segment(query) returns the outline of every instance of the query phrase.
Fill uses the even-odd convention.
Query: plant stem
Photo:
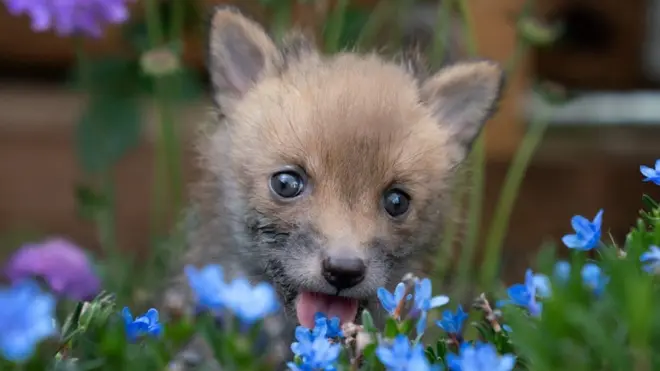
[[[156,103],[161,124],[158,140],[156,145],[158,166],[156,172],[156,195],[160,196],[169,193],[170,205],[175,215],[180,211],[183,197],[181,167],[181,153],[176,131],[174,113],[172,109],[172,103],[173,92],[171,76],[166,75],[154,76]],[[145,5],[147,29],[152,51],[161,47],[165,41],[161,19],[158,9],[158,2],[154,0],[145,0]],[[152,224],[155,234],[158,234],[161,227],[160,222],[162,207],[162,199],[156,199]],[[161,190],[167,184],[169,192]],[[180,9],[174,9],[178,11],[178,16],[182,17]],[[169,178],[169,182],[162,180]]]
[[[114,204],[115,206],[115,195],[113,179],[111,170],[107,170],[102,174],[101,179],[102,193],[104,194],[108,204],[99,211],[96,218],[99,237],[104,252],[110,261],[112,261],[116,258],[115,221]]]
[[[179,40],[183,37],[183,33],[185,18],[185,1],[173,1],[171,6],[170,21],[171,30],[170,37],[171,40]]]
[[[293,3],[292,5],[290,0],[289,0],[279,2],[274,6],[273,19],[271,23],[271,32],[275,40],[279,40],[283,38],[291,22],[291,14]]]
[[[441,246],[435,263],[434,276],[440,279],[444,279],[446,273],[446,269],[453,257],[455,237],[458,231],[460,218],[454,218],[455,215],[460,215],[462,210],[462,201],[465,196],[467,187],[464,186],[467,179],[465,172],[458,172],[455,177],[451,188],[452,200],[449,213],[444,222],[444,229],[442,236]],[[430,64],[434,70],[440,67],[446,53],[447,44],[445,41],[449,32],[450,28],[451,11],[454,4],[454,0],[444,0],[438,11],[436,25],[437,30],[434,35],[430,53]]]
[[[355,44],[359,50],[363,50],[372,47],[374,40],[376,37],[381,26],[393,15],[395,7],[391,6],[390,0],[381,0],[376,4],[356,40]]]
[[[327,30],[325,40],[325,49],[327,53],[331,54],[339,52],[341,35],[345,19],[345,14],[349,1],[350,0],[338,0],[331,14],[330,19],[327,25]]]
[[[485,161],[485,131],[484,129],[476,140],[472,151],[470,155],[471,174],[469,175],[471,179],[468,203],[467,220],[468,221],[466,234],[458,271],[458,279],[456,289],[456,294],[461,295],[466,288],[469,279],[470,269],[473,262],[479,235],[481,222],[481,214],[483,203],[484,183]],[[467,0],[458,0],[459,9],[464,25],[464,29],[468,52],[469,56],[476,56],[478,48],[474,31],[474,23],[470,14]]]
[[[95,221],[100,245],[103,252],[108,260],[112,262],[117,258],[115,235],[115,203],[114,186],[112,168],[104,169],[100,175],[101,192],[107,201],[104,206],[97,211],[94,217]],[[91,86],[90,75],[90,68],[89,59],[84,50],[82,38],[75,38],[75,44],[76,58],[82,84],[86,90]]]
[[[541,112],[530,124],[529,132],[525,135],[508,171],[496,206],[491,227],[488,232],[486,242],[485,255],[481,270],[481,291],[487,291],[492,287],[498,271],[503,241],[507,231],[510,217],[521,183],[529,163],[544,135],[548,124],[545,112]]]
[[[433,68],[439,68],[447,54],[448,47],[450,43],[447,41],[450,39],[451,21],[452,10],[455,4],[453,0],[443,0],[441,5],[439,7],[437,17],[437,30],[434,36],[430,52],[430,63]]]

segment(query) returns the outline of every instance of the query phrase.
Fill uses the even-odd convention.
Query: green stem
[[[464,186],[466,182],[467,178],[463,172],[458,172],[455,177],[451,189],[451,202],[449,214],[445,217],[444,228],[442,236],[440,249],[435,263],[434,276],[440,279],[444,279],[446,274],[446,270],[454,255],[454,247],[455,239],[459,229],[459,222],[462,209],[463,200],[467,192],[467,187]]]
[[[359,50],[364,50],[372,47],[382,26],[389,20],[391,21],[393,16],[397,14],[400,7],[398,6],[392,6],[390,0],[382,0],[377,3],[359,34],[355,44]]]
[[[345,19],[345,15],[349,0],[338,0],[331,14],[326,34],[325,43],[325,49],[327,53],[332,54],[339,51],[341,35]]]
[[[458,265],[458,277],[455,289],[455,294],[459,297],[463,297],[469,283],[471,270],[473,262],[479,235],[480,235],[481,213],[483,202],[484,185],[485,151],[485,135],[481,134],[477,140],[471,154],[473,167],[471,177],[471,186],[467,214],[468,223],[466,229],[465,241],[462,250],[461,258]]]
[[[105,197],[107,202],[103,208],[99,209],[95,217],[97,231],[102,250],[108,259],[112,261],[116,258],[115,223],[115,207],[114,184],[112,174],[112,169],[106,169],[100,174],[101,192]],[[75,38],[75,45],[76,57],[82,84],[85,89],[91,88],[92,83],[90,73],[90,62],[88,57],[84,50],[82,38]]]
[[[274,38],[278,41],[284,37],[286,32],[289,27],[291,22],[292,5],[290,0],[279,2],[274,8],[273,19],[271,23],[271,32]]]
[[[470,155],[471,159],[470,163],[472,167],[470,175],[471,179],[467,218],[468,222],[464,245],[462,249],[461,259],[459,263],[458,279],[456,289],[458,295],[462,295],[469,279],[470,269],[473,262],[479,235],[481,223],[481,214],[483,203],[484,183],[485,161],[485,132],[482,132],[474,143],[473,149]],[[459,9],[464,26],[464,30],[469,56],[476,56],[478,47],[474,33],[474,23],[470,14],[467,0],[458,0]]]
[[[358,49],[363,50],[371,47],[378,33],[379,29],[388,18],[389,20],[392,13],[393,8],[389,2],[381,0],[377,3],[359,34],[355,43]]]
[[[491,226],[487,235],[485,254],[481,271],[481,291],[487,291],[492,287],[498,271],[502,246],[508,227],[510,217],[523,177],[536,149],[544,136],[548,123],[544,111],[530,123],[529,132],[525,135],[508,171],[495,210]]]
[[[439,68],[443,61],[447,53],[449,36],[451,27],[451,15],[454,4],[454,0],[444,0],[440,6],[438,7],[437,22],[438,29],[434,36],[430,52],[430,63],[433,68]]]
[[[156,146],[157,156],[156,195],[160,196],[169,193],[170,199],[170,205],[175,214],[179,212],[181,208],[183,195],[181,161],[181,152],[176,130],[172,99],[174,95],[172,81],[168,75],[154,77],[156,102],[161,126]],[[156,49],[162,46],[165,41],[161,19],[158,7],[158,0],[145,0],[145,7],[147,28],[151,49]],[[157,199],[154,206],[154,213],[152,221],[152,227],[158,234],[163,207],[160,203],[163,199]],[[182,17],[181,10],[175,9],[175,13],[180,13],[172,16]],[[167,184],[169,192],[163,189]],[[169,182],[162,180],[169,178]]]
[[[183,33],[185,18],[185,1],[173,1],[171,6],[170,21],[170,25],[171,29],[170,38],[172,40],[179,40],[183,37]]]
[[[476,39],[474,22],[470,13],[469,8],[467,4],[467,0],[458,0],[458,6],[461,17],[464,24],[463,31],[464,29],[468,52],[469,56],[475,56],[478,51],[478,45]]]

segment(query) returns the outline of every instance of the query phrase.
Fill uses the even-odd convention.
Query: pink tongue
[[[298,296],[296,304],[296,309],[298,321],[301,325],[310,329],[314,327],[314,317],[317,312],[321,312],[329,318],[339,317],[341,324],[354,321],[357,314],[358,307],[358,303],[356,299],[342,297],[310,292],[301,292]]]

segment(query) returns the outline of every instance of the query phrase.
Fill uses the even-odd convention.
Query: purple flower
[[[26,14],[31,18],[31,26],[34,31],[41,32],[54,29],[59,36],[69,36],[75,34],[83,34],[97,38],[102,35],[102,27],[106,24],[117,24],[125,22],[129,16],[129,12],[125,3],[133,0],[3,0],[9,12],[15,16]]]
[[[13,283],[26,278],[39,277],[44,279],[55,293],[80,301],[88,301],[98,294],[101,285],[100,280],[94,272],[90,261],[81,249],[69,241],[61,238],[52,238],[37,244],[27,244],[20,248],[9,260],[5,268],[5,274]]]

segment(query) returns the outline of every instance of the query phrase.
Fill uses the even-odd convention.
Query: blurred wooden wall
[[[74,150],[74,125],[84,103],[84,98],[58,86],[26,84],[21,81],[0,82],[0,234],[19,229],[31,228],[45,233],[65,235],[92,249],[97,247],[94,227],[77,218],[73,188],[82,175],[77,166]],[[513,215],[505,255],[506,267],[513,279],[521,274],[531,253],[548,237],[556,241],[570,229],[569,219],[574,214],[593,215],[599,207],[606,207],[605,223],[621,239],[636,214],[642,189],[652,193],[656,190],[640,183],[638,169],[639,163],[650,163],[655,160],[650,153],[611,153],[601,141],[586,147],[584,142],[570,142],[571,134],[557,131],[551,133],[536,162],[531,165]],[[150,117],[150,127],[141,146],[126,156],[117,167],[118,215],[119,243],[126,248],[142,249],[147,247],[148,213],[152,175],[153,133],[154,113]],[[525,132],[525,124],[519,117],[519,101],[529,82],[530,62],[526,57],[514,75],[509,77],[509,86],[499,113],[488,125],[488,161],[485,220],[489,220],[510,159]],[[27,19],[10,17],[0,9],[0,61],[27,64],[36,69],[70,66],[73,56],[70,41],[47,34],[31,33]],[[512,19],[524,0],[470,0],[471,7],[481,56],[505,62],[516,45]],[[86,43],[90,51],[100,54],[121,50],[119,30],[110,28],[104,40]],[[190,134],[204,107],[205,101],[181,113],[180,123]],[[200,42],[192,37],[186,55],[187,63],[201,64]],[[187,145],[186,176],[188,180],[195,178],[194,156]],[[376,0],[364,0],[365,6]]]

